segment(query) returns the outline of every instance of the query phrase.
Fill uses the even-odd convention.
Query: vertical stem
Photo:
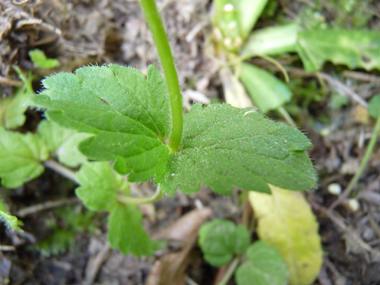
[[[331,210],[335,208],[340,202],[349,196],[352,190],[353,189],[360,178],[368,162],[371,155],[376,144],[376,142],[380,132],[380,117],[378,117],[372,136],[364,156],[362,160],[358,170],[343,193],[340,196],[329,208],[329,210]]]
[[[240,260],[239,257],[235,257],[235,258],[231,263],[227,271],[220,282],[219,281],[218,285],[226,285],[234,273],[236,269],[239,264]]]
[[[175,68],[174,61],[162,21],[159,14],[154,0],[141,0],[141,5],[144,11],[147,22],[152,34],[160,59],[168,88],[170,99],[172,118],[172,125],[171,134],[169,142],[169,147],[171,152],[177,152],[182,136],[183,123],[182,102],[177,73]]]

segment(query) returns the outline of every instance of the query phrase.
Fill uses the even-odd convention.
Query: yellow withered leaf
[[[249,199],[258,220],[258,226],[257,233],[262,241],[277,248],[287,264],[290,274],[289,285],[311,285],[318,275],[322,264],[322,256],[321,241],[318,232],[318,225],[309,205],[301,192],[289,191],[270,185],[272,194],[270,195],[253,191],[249,193]]]

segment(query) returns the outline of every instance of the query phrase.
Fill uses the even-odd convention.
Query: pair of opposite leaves
[[[160,183],[162,190],[168,194],[172,194],[178,189],[187,194],[197,192],[203,183],[220,194],[231,194],[234,185],[243,189],[271,193],[267,183],[291,190],[303,190],[315,187],[316,175],[311,162],[305,151],[311,147],[311,142],[297,129],[269,120],[251,108],[239,109],[226,104],[211,105],[204,107],[196,103],[184,118],[184,128],[179,151],[171,154],[165,142],[169,137],[171,128],[171,112],[168,92],[164,80],[154,66],[150,66],[147,71],[147,79],[139,70],[112,64],[108,66],[91,66],[78,69],[75,73],[61,73],[42,80],[45,90],[33,99],[35,106],[47,109],[46,115],[50,119],[64,127],[94,135],[79,144],[80,151],[90,159],[100,161],[114,161],[114,169],[121,174],[129,174],[128,180],[132,182],[146,181],[155,176],[155,183]]]

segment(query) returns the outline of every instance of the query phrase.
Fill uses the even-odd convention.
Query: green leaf
[[[249,247],[246,253],[246,259],[248,260],[238,267],[235,274],[235,278],[238,285],[249,285],[253,284],[258,285],[286,285],[289,277],[289,272],[285,262],[276,248],[268,245],[261,241],[257,241]]]
[[[33,49],[35,50],[30,50],[29,53],[28,53],[31,59],[34,64],[41,68],[51,69],[56,67],[60,65],[59,61],[56,59],[48,59],[42,51],[38,49]]]
[[[41,162],[48,159],[48,150],[43,140],[31,133],[23,134],[7,131],[0,131],[0,174],[2,185],[8,188],[16,188],[29,181],[39,176],[44,171],[44,167],[41,164]]]
[[[257,55],[274,55],[291,52],[296,52],[297,35],[297,31],[298,27],[296,23],[283,26],[271,27],[258,30],[252,33],[247,40],[241,53],[241,58],[246,58]]]
[[[368,104],[368,110],[370,115],[374,118],[378,118],[380,114],[380,94],[377,94],[372,97]]]
[[[247,89],[254,103],[259,109],[262,113],[266,113],[271,110],[275,110],[291,100],[292,94],[291,92],[284,83],[268,72],[251,64],[243,63],[241,66],[240,78]]]
[[[335,64],[342,64],[347,65],[350,69],[363,68],[367,70],[380,69],[380,58],[379,54],[380,46],[380,32],[367,30],[327,30],[309,30],[300,32],[298,36],[297,50],[303,62],[306,71],[311,72],[316,71],[321,69],[325,61],[330,61]]]
[[[142,226],[142,214],[135,205],[115,203],[112,208],[109,220],[109,228],[108,237],[112,248],[118,247],[123,254],[127,255],[130,253],[138,257],[145,256],[150,256],[154,254],[154,251],[160,248],[160,243],[152,240]]]
[[[285,190],[271,185],[272,195],[268,195],[255,192],[249,192],[249,199],[258,221],[257,233],[260,239],[269,245],[276,247],[285,261],[287,265],[290,274],[289,285],[308,285],[312,284],[318,275],[323,261],[322,256],[321,239],[318,233],[318,224],[310,206],[307,202],[302,193]]]
[[[74,168],[87,161],[86,157],[81,153],[79,151],[78,147],[79,143],[87,138],[92,136],[91,134],[83,133],[78,133],[77,131],[64,128],[55,123],[50,121],[44,120],[39,124],[38,128],[38,132],[45,141],[50,152],[56,154],[60,162],[69,167]]]
[[[254,0],[256,1],[248,0],[235,0],[235,5],[237,8],[238,21],[241,35],[244,40],[249,34],[256,23],[268,1],[269,0]]]
[[[249,233],[245,227],[241,225],[238,226],[232,221],[216,219],[216,220],[203,224],[199,232],[199,243],[203,252],[205,260],[213,266],[222,266],[228,264],[232,259],[234,254],[240,254],[244,252],[249,245],[250,241]]]
[[[125,182],[122,176],[113,171],[109,163],[105,162],[92,162],[83,164],[80,170],[76,174],[77,180],[81,186],[76,189],[77,196],[83,201],[85,206],[94,211],[107,210],[109,205],[117,201],[117,191],[129,193],[129,186],[127,182]]]
[[[8,129],[14,129],[24,124],[26,118],[24,114],[29,105],[25,104],[30,97],[30,94],[27,93],[25,88],[19,88],[15,95],[11,97],[0,98],[0,125]]]
[[[8,214],[5,206],[3,202],[0,199],[0,220],[2,220],[8,228],[12,228],[11,229],[23,232],[23,230],[18,226],[22,226],[23,225],[22,221],[19,221],[16,217],[9,214]]]
[[[177,188],[187,194],[197,192],[203,182],[214,191],[223,194],[231,194],[234,185],[246,190],[253,190],[270,193],[267,183],[295,190],[305,190],[315,186],[317,178],[311,162],[308,156],[304,151],[310,148],[312,144],[299,130],[267,119],[252,108],[238,109],[226,104],[222,105],[213,105],[203,108],[200,104],[196,104],[184,118],[184,130],[179,152],[170,154],[165,175],[160,185],[163,191],[168,194],[173,194]]]
[[[102,161],[116,160],[116,169],[122,174],[130,173],[128,180],[134,182],[147,181],[155,175],[162,176],[169,152],[168,148],[164,143],[170,134],[171,118],[169,99],[165,83],[155,66],[148,67],[147,80],[142,73],[136,69],[115,65],[101,67],[95,66],[81,68],[76,70],[76,74],[62,73],[42,80],[46,90],[34,98],[35,106],[48,108],[47,117],[64,127],[74,129],[80,132],[86,132],[96,135],[82,142],[79,147],[80,151],[90,159]]]

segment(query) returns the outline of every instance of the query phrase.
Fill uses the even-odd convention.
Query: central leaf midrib
[[[137,96],[136,96],[134,92],[131,91],[128,87],[121,85],[121,84],[116,76],[116,81],[119,86],[124,89],[128,90],[129,92],[135,99],[138,103],[140,107],[144,110],[151,120],[156,128],[158,133],[158,137],[162,137],[160,130],[157,125],[157,124],[152,116],[148,110],[143,107],[140,101]],[[149,83],[145,78],[145,84],[148,84],[149,86]],[[149,99],[148,101],[148,107],[149,105]],[[150,94],[149,90],[148,91]],[[156,134],[157,136],[157,133]]]
[[[73,106],[73,108],[81,109],[79,105],[89,106],[97,111],[102,112],[106,112],[112,114],[117,114],[115,115],[126,117],[137,123],[153,134],[158,140],[160,140],[156,133],[153,131],[148,127],[136,119],[132,117],[131,117],[127,114],[122,114],[119,112],[113,112],[105,109],[99,108],[98,107],[94,105],[81,103],[73,101],[57,100],[51,100],[53,101],[64,102],[68,102],[77,106]],[[74,119],[70,117],[65,114],[66,118],[67,117],[86,126],[88,126],[96,130],[104,132],[119,133],[129,134],[138,136],[137,135],[139,134],[135,134],[126,132],[118,131],[119,130],[112,131],[100,129],[99,128],[82,122],[77,119]],[[66,107],[63,107],[59,108],[54,107],[49,111],[62,111],[65,113],[71,110]],[[149,137],[150,136],[144,135],[140,135],[143,136]],[[88,133],[90,132],[80,131],[83,132]],[[113,124],[114,126],[114,122],[110,122]]]

